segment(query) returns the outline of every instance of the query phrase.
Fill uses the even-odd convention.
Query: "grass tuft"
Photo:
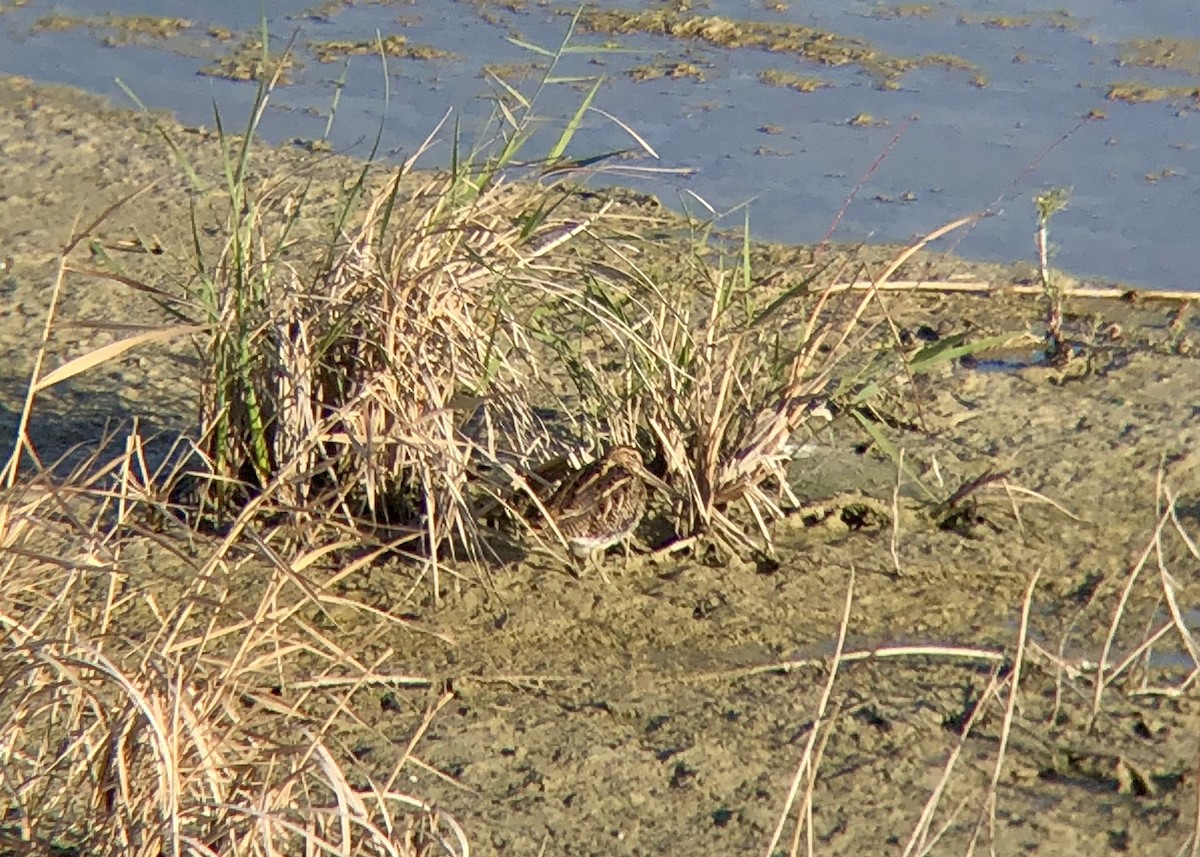
[[[365,701],[361,690],[388,677],[377,668],[389,657],[365,664],[320,627],[350,609],[360,626],[374,614],[333,595],[328,582],[311,576],[312,555],[288,555],[272,573],[245,569],[224,545],[198,540],[199,558],[191,561],[172,538],[131,533],[126,504],[139,497],[140,440],[113,436],[63,479],[42,468],[0,497],[0,637],[0,784],[7,812],[0,824],[0,849],[7,853],[98,855],[338,853],[417,856],[468,853],[465,836],[454,822],[417,798],[370,778],[328,729],[335,712],[353,712]],[[415,727],[403,764],[420,762],[411,753],[442,701]],[[310,676],[337,680],[305,686]],[[276,555],[260,539],[261,555]]]

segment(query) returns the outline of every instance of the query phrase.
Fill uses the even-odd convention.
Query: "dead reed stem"
[[[852,567],[847,587],[842,619],[839,626],[834,653],[829,663],[829,674],[820,697],[806,744],[795,772],[776,827],[765,853],[769,857],[774,855],[802,784],[809,772],[813,772],[816,757],[814,751],[818,738],[824,729],[832,729],[826,723],[826,715],[841,661],[850,618],[855,580],[855,572]],[[809,791],[806,795],[805,806],[811,806],[812,790],[815,785],[815,772],[808,779]],[[797,827],[803,826],[805,818],[801,816],[795,819]]]
[[[1170,519],[1170,509],[1162,511],[1157,522],[1152,535],[1128,574],[1112,616],[1097,666],[1094,684],[1090,729],[1099,715],[1104,690],[1120,675],[1117,671],[1107,672],[1111,652],[1122,620],[1131,595],[1139,577],[1150,557],[1155,551],[1164,528]]]
[[[942,830],[930,838],[930,829],[935,814],[966,743],[971,734],[977,720],[998,691],[1001,683],[999,679],[1000,665],[992,669],[988,683],[976,704],[972,709],[943,767],[939,779],[926,802],[902,853],[902,857],[912,857],[915,853],[923,857],[930,853],[961,809],[961,805],[951,814]]]
[[[1029,627],[1029,617],[1035,589],[1042,572],[1040,567],[1031,577],[1023,599],[1015,653],[1013,657],[1012,669],[1008,679],[1008,693],[997,754],[985,802],[990,843],[996,843],[996,807],[999,783],[1005,760],[1020,689],[1020,682],[1024,661]],[[970,850],[974,847],[974,833],[972,843]]]

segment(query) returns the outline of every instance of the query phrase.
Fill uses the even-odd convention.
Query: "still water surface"
[[[665,203],[709,217],[705,204],[739,227],[748,202],[753,233],[762,238],[803,244],[824,238],[854,187],[868,177],[837,225],[835,239],[903,242],[964,214],[990,207],[997,214],[942,245],[971,257],[999,261],[1033,258],[1034,195],[1049,187],[1071,186],[1070,207],[1051,224],[1057,264],[1077,275],[1161,288],[1200,289],[1200,103],[1185,94],[1139,105],[1107,100],[1111,85],[1134,80],[1159,86],[1200,87],[1200,68],[1186,63],[1189,46],[1200,45],[1200,19],[1189,0],[1080,0],[1069,7],[1032,0],[989,0],[929,5],[920,16],[892,17],[873,3],[835,0],[818,4],[715,0],[688,13],[809,26],[865,40],[890,56],[954,54],[974,68],[926,67],[907,72],[889,90],[858,66],[819,66],[794,55],[644,34],[576,34],[575,46],[617,45],[624,50],[566,56],[557,73],[605,80],[595,104],[635,129],[660,157],[636,163],[662,172],[622,175],[620,182],[656,193]],[[320,64],[311,54],[310,43],[403,33],[411,42],[453,52],[454,58],[389,60],[390,100],[385,100],[381,61],[371,56],[350,57],[330,142],[337,151],[365,154],[382,121],[384,150],[393,157],[409,153],[451,107],[469,139],[491,111],[484,66],[538,60],[509,37],[553,48],[565,33],[573,7],[512,3],[509,8],[438,0],[345,3],[314,12],[313,0],[267,0],[267,19],[278,49],[294,34],[301,61],[293,84],[276,92],[262,131],[270,141],[320,138],[343,62]],[[230,45],[205,35],[211,26],[249,34],[259,25],[259,5],[238,0],[32,1],[0,13],[0,71],[78,86],[130,103],[114,81],[121,78],[151,107],[172,109],[186,123],[212,125],[214,103],[234,128],[244,119],[255,85],[197,74]],[[109,14],[188,17],[196,26],[168,41],[106,47],[101,28],[39,31],[35,23],[49,14],[91,16]],[[1127,64],[1132,39],[1180,38],[1181,69],[1147,68]],[[633,144],[620,126],[595,112],[573,149],[580,156]],[[538,112],[561,121],[582,98],[579,87],[551,87]],[[637,81],[628,70],[687,62],[704,77]],[[818,79],[829,85],[809,93],[767,85],[759,77],[765,70]],[[425,163],[447,162],[450,148],[445,141]]]

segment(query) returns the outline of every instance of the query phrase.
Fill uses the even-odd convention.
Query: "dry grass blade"
[[[54,370],[39,378],[34,386],[34,393],[41,392],[55,385],[112,360],[131,349],[156,342],[164,342],[201,333],[202,327],[190,325],[184,325],[167,328],[148,330],[95,349],[65,363]]]
[[[1117,677],[1117,673],[1108,671],[1109,660],[1126,607],[1138,579],[1154,551],[1163,530],[1170,519],[1170,513],[1168,509],[1161,514],[1152,535],[1127,576],[1111,620],[1097,665],[1093,691],[1092,722],[1099,716],[1104,690]]]
[[[931,852],[948,826],[958,814],[961,806],[951,813],[941,832],[931,835],[930,830],[935,814],[966,743],[971,734],[977,720],[999,688],[999,667],[994,667],[987,685],[963,726],[957,742],[948,757],[938,781],[922,809],[921,814],[905,846],[902,857],[911,857],[914,853],[923,856]]]
[[[1005,652],[990,649],[935,645],[907,645],[903,646],[885,646],[873,649],[842,652],[839,661],[843,664],[874,660],[917,658],[941,658],[988,663],[1000,663],[1006,660]],[[780,661],[754,666],[702,674],[696,678],[711,680],[722,680],[737,679],[755,675],[777,673],[785,674],[797,669],[809,667],[824,667],[828,661],[821,657]]]
[[[1020,689],[1020,679],[1025,660],[1025,653],[1029,627],[1029,618],[1035,589],[1042,572],[1039,568],[1032,576],[1027,586],[1022,605],[1016,648],[1013,658],[1013,665],[1008,682],[1009,686],[996,760],[985,801],[990,842],[996,843],[996,806],[999,783],[1005,760]]]
[[[1196,796],[1193,823],[1193,828],[1190,840],[1190,857],[1196,857],[1200,852],[1200,746],[1197,750],[1196,764],[1194,770],[1194,779]]]
[[[818,737],[822,731],[833,688],[838,672],[849,623],[855,580],[855,573],[852,568],[848,582],[843,614],[839,628],[833,656],[830,662],[830,670],[819,701],[807,742],[794,775],[775,830],[765,853],[769,857],[774,855],[802,783],[809,772],[809,791],[805,799],[805,804],[811,806],[811,791],[815,783],[814,748]],[[797,828],[802,824],[801,819],[796,819]]]
[[[1181,586],[1165,565],[1161,544],[1155,547],[1160,575],[1160,581],[1164,598],[1168,605],[1171,620],[1180,637],[1181,641],[1191,660],[1195,669],[1200,669],[1200,645],[1185,618],[1179,604],[1177,593]],[[1194,541],[1182,526],[1176,510],[1176,500],[1169,488],[1164,487],[1164,496],[1173,527],[1179,535],[1192,557],[1200,561],[1200,551]]]
[[[274,582],[268,581],[251,616],[207,606],[231,604],[229,577],[238,571],[217,558],[212,575],[199,576],[176,604],[161,602],[141,575],[131,575],[122,565],[120,545],[112,544],[114,558],[83,575],[49,554],[49,544],[60,537],[44,501],[32,497],[20,510],[39,525],[17,532],[19,552],[7,552],[0,576],[0,617],[6,643],[0,647],[0,745],[6,748],[0,779],[8,810],[0,837],[23,852],[47,853],[56,849],[99,855],[335,853],[408,857],[469,853],[462,829],[418,798],[367,785],[319,730],[296,742],[309,726],[352,712],[355,691],[381,679],[375,665],[363,665],[303,620],[300,612],[323,595],[297,584],[296,573],[311,564],[312,557],[279,558]],[[63,534],[77,541],[112,542],[112,534],[102,529],[106,499],[76,490],[62,500],[77,509]],[[327,662],[330,682],[292,686],[293,673],[314,658]],[[119,587],[97,603],[92,582],[102,574]],[[162,626],[148,637],[143,629],[147,609],[160,611]],[[428,721],[408,743],[406,758],[419,765],[412,751]]]
[[[82,230],[74,229],[70,238],[60,253],[54,279],[50,289],[42,332],[15,433],[15,440],[12,451],[3,471],[3,482],[6,487],[11,488],[17,483],[22,453],[27,450],[32,453],[32,444],[27,434],[28,425],[33,409],[52,331],[58,320],[57,314],[69,266],[68,258],[78,244],[119,208],[152,189],[153,185],[148,185],[115,202],[109,206]]]

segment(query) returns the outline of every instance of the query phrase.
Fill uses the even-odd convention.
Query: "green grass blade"
[[[506,37],[506,41],[520,48],[550,59],[554,59],[556,55],[551,51],[536,44],[512,37]]]
[[[920,350],[909,360],[909,367],[913,373],[927,372],[943,364],[968,356],[1002,347],[1026,335],[1026,331],[1011,331],[969,342],[966,341],[967,334],[963,333],[946,337]]]
[[[786,290],[751,319],[750,326],[757,326],[761,324],[796,298],[809,293],[811,285],[834,263],[830,260]]]
[[[331,101],[328,120],[322,134],[321,140],[327,140],[331,132],[344,88],[347,80],[349,63],[348,58],[343,64],[340,74],[333,82],[334,92]],[[386,82],[385,83],[385,110],[387,101]]]
[[[878,448],[882,452],[893,462],[903,469],[904,476],[917,485],[930,502],[939,502],[939,498],[920,478],[911,468],[907,462],[901,462],[899,451],[891,441],[882,431],[877,423],[869,419],[860,410],[853,410],[853,415],[862,428],[866,431]]]
[[[552,163],[561,158],[581,125],[585,114],[595,97],[598,90],[605,78],[601,75],[595,82],[582,101],[555,144],[549,151],[547,155],[548,160]]]
[[[490,70],[487,71],[488,76],[505,91],[508,95],[525,109],[529,109],[531,105],[522,93],[503,79]]]
[[[150,116],[156,130],[166,143],[175,161],[183,170],[192,188],[201,193],[208,189],[199,177],[190,161],[165,128],[134,92],[121,78],[116,78],[115,82],[135,104],[143,112]]]

